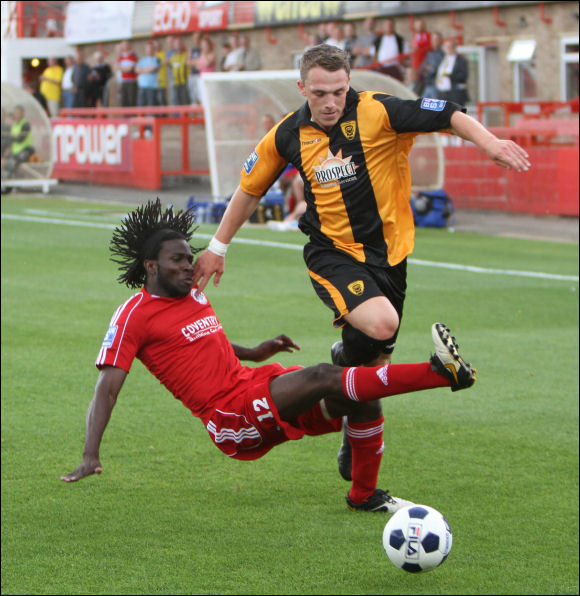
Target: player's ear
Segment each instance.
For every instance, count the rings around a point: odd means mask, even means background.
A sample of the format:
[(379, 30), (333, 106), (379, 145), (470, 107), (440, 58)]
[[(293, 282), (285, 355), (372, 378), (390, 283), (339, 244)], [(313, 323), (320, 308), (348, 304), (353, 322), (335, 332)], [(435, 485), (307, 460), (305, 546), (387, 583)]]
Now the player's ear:
[(153, 274), (157, 272), (157, 260), (149, 259), (145, 259), (143, 264), (147, 275)]
[(301, 94), (305, 97), (306, 97), (306, 91), (304, 82), (302, 80), (298, 80), (297, 83), (297, 85)]

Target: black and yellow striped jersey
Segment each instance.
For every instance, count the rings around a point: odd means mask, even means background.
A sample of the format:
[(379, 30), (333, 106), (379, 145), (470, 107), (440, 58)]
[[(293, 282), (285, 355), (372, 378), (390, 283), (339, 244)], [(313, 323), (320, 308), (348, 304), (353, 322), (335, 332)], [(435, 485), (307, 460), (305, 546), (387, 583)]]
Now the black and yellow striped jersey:
[(351, 88), (347, 94), (344, 115), (328, 133), (312, 121), (307, 101), (299, 110), (288, 115), (261, 140), (242, 168), (240, 188), (253, 196), (262, 196), (289, 162), (297, 168), (303, 178), (307, 210), (300, 220), (300, 229), (309, 236), (312, 242), (333, 246), (362, 262), (381, 266), (398, 264), (413, 251), (414, 229), (412, 212), (410, 207), (411, 175), (408, 156), (417, 134), (449, 129), (451, 115), (461, 106), (440, 100), (427, 99), (405, 100), (387, 94), (369, 91), (359, 93)]

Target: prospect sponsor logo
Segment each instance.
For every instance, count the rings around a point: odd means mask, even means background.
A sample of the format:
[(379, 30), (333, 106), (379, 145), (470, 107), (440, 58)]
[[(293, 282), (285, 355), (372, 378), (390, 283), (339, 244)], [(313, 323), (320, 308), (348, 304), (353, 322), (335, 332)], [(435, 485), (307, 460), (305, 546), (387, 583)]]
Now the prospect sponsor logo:
[(326, 158), (319, 155), (320, 166), (313, 166), (316, 180), (321, 187), (330, 187), (338, 184), (342, 184), (356, 180), (356, 169), (358, 166), (351, 162), (352, 156), (343, 158), (342, 153), (342, 149), (338, 151), (335, 156), (329, 148)]

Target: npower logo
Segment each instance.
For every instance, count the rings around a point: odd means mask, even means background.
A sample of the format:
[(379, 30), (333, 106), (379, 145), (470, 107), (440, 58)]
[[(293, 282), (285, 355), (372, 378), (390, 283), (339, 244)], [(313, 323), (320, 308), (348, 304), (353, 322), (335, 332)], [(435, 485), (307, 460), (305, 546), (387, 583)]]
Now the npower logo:
[(129, 170), (131, 166), (131, 152), (130, 125), (125, 122), (112, 122), (104, 120), (99, 121), (93, 120), (88, 120), (73, 122), (60, 122), (54, 124), (52, 133), (54, 153), (56, 157), (57, 165), (61, 166), (83, 168), (97, 168), (121, 170)]

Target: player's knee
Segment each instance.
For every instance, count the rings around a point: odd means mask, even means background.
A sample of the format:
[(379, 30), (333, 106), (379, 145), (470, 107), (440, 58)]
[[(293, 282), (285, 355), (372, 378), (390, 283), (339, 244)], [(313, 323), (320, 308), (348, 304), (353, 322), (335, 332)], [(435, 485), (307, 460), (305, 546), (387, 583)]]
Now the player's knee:
[(388, 340), (396, 334), (398, 327), (398, 321), (394, 321), (391, 319), (386, 318), (384, 319), (377, 319), (367, 326), (365, 333), (375, 340), (382, 341)]
[(394, 340), (394, 336), (389, 336), (388, 340), (382, 340), (376, 339), (347, 324), (343, 329), (342, 333), (344, 360), (351, 366), (371, 363), (383, 354), (387, 354), (393, 352)]

